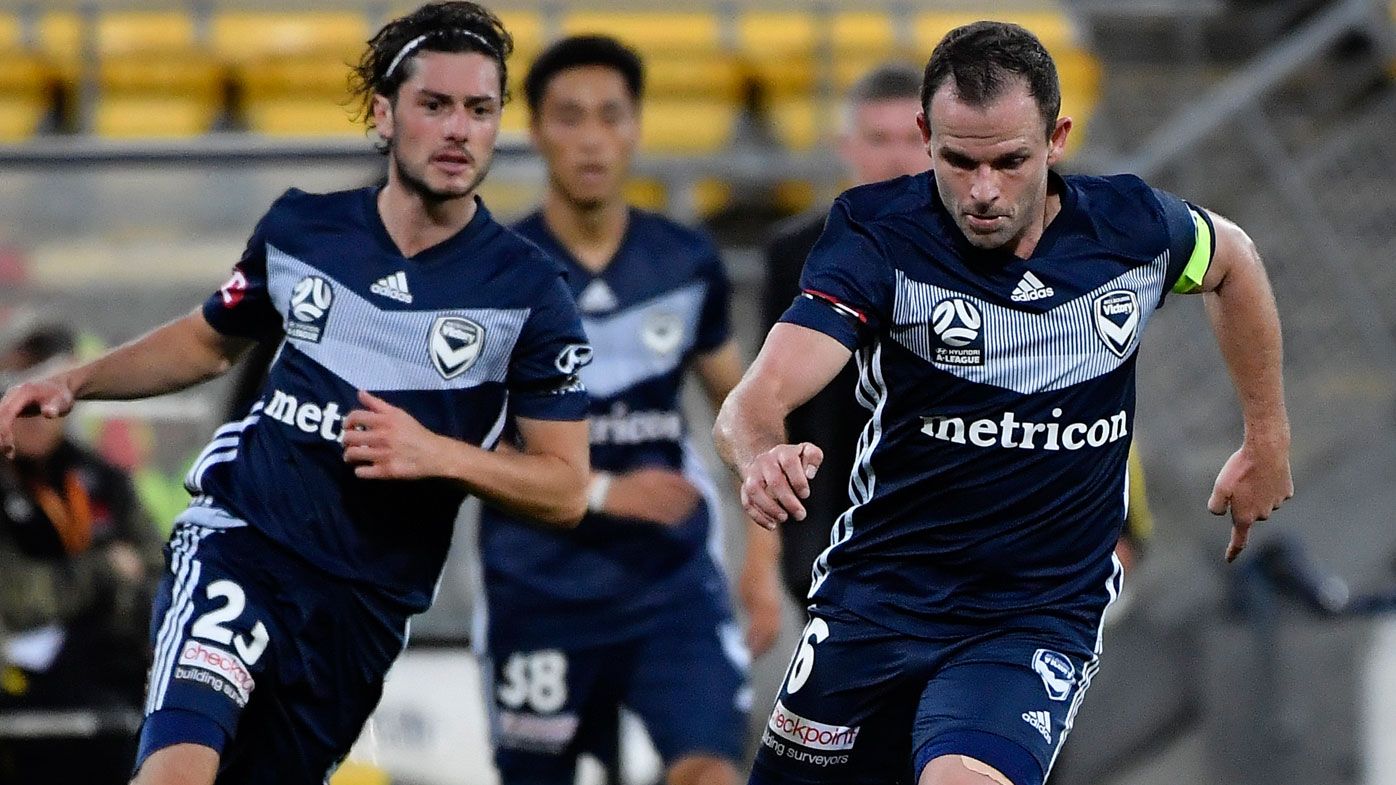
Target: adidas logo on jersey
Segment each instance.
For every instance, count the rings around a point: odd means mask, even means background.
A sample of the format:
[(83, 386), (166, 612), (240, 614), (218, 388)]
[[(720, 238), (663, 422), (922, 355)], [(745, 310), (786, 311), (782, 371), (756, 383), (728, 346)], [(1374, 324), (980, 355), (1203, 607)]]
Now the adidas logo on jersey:
[(600, 313), (614, 310), (618, 305), (618, 301), (613, 291), (604, 281), (597, 279), (585, 288), (577, 300), (579, 310), (585, 313)]
[(1041, 710), (1024, 712), (1020, 717), (1038, 731), (1049, 744), (1051, 741), (1051, 717), (1049, 712)]
[(408, 304), (413, 303), (413, 297), (409, 290), (405, 272), (400, 272), (383, 277), (371, 285), (370, 292)]
[(1011, 295), (1012, 302), (1029, 302), (1049, 298), (1055, 295), (1054, 289), (1046, 285), (1031, 272), (1026, 272), (1015, 288)]

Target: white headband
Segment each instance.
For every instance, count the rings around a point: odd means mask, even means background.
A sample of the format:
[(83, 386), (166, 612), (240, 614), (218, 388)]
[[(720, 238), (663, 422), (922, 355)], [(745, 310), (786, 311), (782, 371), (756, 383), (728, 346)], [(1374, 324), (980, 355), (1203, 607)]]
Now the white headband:
[(474, 39), (484, 46), (487, 52), (493, 56), (495, 52), (494, 47), (481, 35), (469, 30), (457, 28), (445, 31), (434, 31), (420, 35), (407, 43), (397, 54), (390, 63), (383, 77), (384, 82), (389, 80), (402, 61), (407, 57), (428, 38), (434, 35), (443, 35), (449, 33), (457, 33)]

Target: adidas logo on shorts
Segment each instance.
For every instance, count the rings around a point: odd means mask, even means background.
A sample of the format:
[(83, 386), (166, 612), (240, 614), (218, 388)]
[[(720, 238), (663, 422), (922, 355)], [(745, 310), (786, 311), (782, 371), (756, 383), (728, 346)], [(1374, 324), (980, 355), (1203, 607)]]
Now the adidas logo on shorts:
[(1052, 297), (1055, 293), (1054, 289), (1046, 285), (1031, 272), (1027, 272), (1018, 283), (1011, 295), (1011, 300), (1015, 302), (1029, 302)]
[(408, 304), (413, 303), (413, 297), (408, 288), (405, 272), (400, 272), (383, 277), (371, 285), (370, 292)]
[(1021, 715), (1022, 719), (1034, 727), (1043, 737), (1049, 743), (1051, 743), (1051, 717), (1049, 712), (1041, 710), (1025, 712)]

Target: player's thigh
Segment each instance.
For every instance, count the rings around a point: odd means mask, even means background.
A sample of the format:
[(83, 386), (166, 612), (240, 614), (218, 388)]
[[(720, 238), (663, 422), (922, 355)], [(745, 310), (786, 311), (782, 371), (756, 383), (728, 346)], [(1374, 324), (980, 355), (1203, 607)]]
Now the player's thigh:
[(731, 618), (713, 609), (698, 608), (672, 620), (680, 623), (663, 625), (640, 640), (623, 703), (640, 718), (667, 767), (687, 758), (713, 758), (735, 761), (742, 760), (751, 696), (747, 678), (749, 657), (739, 628)]
[(630, 659), (625, 646), (604, 646), (575, 650), (543, 644), (535, 637), (525, 644), (492, 640), (486, 666), (487, 705), (491, 706), (491, 727), (497, 767), (504, 785), (571, 785), (575, 774), (577, 755), (584, 751), (605, 755), (605, 748), (615, 745), (621, 685), (618, 661)]
[(928, 645), (913, 641), (849, 615), (816, 608), (803, 631), (760, 741), (750, 781), (754, 784), (791, 783), (795, 784), (834, 783), (854, 785), (904, 782), (910, 773), (910, 733), (919, 691), (928, 674)]
[(145, 714), (136, 763), (138, 769), (155, 753), (169, 746), (195, 744), (220, 754), (236, 732), (244, 710), (257, 692), (274, 690), (275, 639), (282, 637), (282, 627), (263, 600), (267, 592), (255, 570), (245, 568), (246, 548), (239, 531), (226, 532), (181, 525), (166, 548), (169, 567), (159, 587), (152, 619), (153, 662), (148, 682)]
[[(1097, 664), (1090, 649), (1043, 636), (1017, 634), (982, 641), (956, 654), (925, 686), (920, 697), (914, 729), (915, 769), (920, 775), (931, 761), (946, 757), (966, 756), (1005, 776), (1013, 785), (1042, 785), (1061, 747)], [(952, 784), (955, 767), (946, 764), (943, 777), (932, 780), (933, 785)]]
[(281, 650), (281, 681), (276, 691), (253, 701), (245, 714), (237, 735), (226, 754), (220, 784), (293, 785), (324, 782), (352, 747), (379, 702), (387, 672), (405, 646), (407, 616), (347, 583), (321, 576), (301, 586), (299, 594), (296, 639)]

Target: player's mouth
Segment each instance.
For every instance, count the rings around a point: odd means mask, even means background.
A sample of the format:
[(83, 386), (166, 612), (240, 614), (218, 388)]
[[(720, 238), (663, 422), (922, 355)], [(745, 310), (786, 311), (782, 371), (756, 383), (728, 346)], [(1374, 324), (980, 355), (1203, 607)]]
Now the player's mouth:
[(578, 166), (576, 170), (579, 178), (584, 182), (588, 184), (599, 184), (605, 181), (609, 175), (609, 167), (602, 164), (583, 164)]
[(969, 228), (977, 233), (990, 233), (1000, 228), (1002, 222), (1006, 221), (1007, 217), (1002, 215), (987, 215), (965, 214), (965, 221)]
[(453, 175), (464, 174), (473, 164), (473, 159), (468, 154), (461, 152), (443, 152), (432, 157), (431, 162), (448, 174)]

